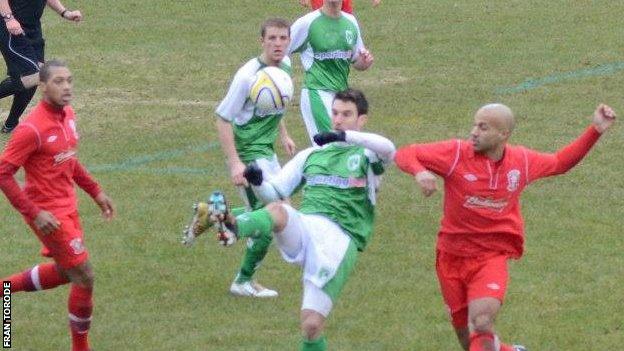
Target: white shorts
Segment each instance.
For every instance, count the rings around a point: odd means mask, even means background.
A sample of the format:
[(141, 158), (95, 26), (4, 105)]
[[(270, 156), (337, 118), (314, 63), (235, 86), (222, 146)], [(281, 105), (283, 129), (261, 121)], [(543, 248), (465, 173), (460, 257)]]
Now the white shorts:
[(349, 272), (339, 277), (338, 288), (338, 293), (333, 296), (323, 289), (337, 274), (346, 260), (349, 250), (355, 249), (351, 238), (334, 222), (324, 216), (309, 214), (303, 214), (286, 204), (282, 204), (288, 214), (288, 221), (283, 231), (275, 234), (275, 239), (284, 259), (288, 262), (303, 266), (303, 277), (304, 293), (302, 309), (310, 309), (327, 316), (331, 310), (332, 306), (344, 283)]
[(319, 313), (327, 318), (333, 307), (333, 303), (331, 299), (328, 294), (318, 287), (308, 281), (304, 280), (303, 285), (303, 296), (302, 301), (301, 310), (307, 309), (308, 310), (312, 310)]

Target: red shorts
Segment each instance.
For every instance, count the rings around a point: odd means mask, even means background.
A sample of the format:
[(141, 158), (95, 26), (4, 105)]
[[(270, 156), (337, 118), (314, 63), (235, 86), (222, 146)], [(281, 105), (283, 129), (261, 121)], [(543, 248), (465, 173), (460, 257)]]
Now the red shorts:
[[(353, 13), (352, 4), (352, 0), (343, 0), (342, 7), (342, 11), (349, 13)], [(315, 10), (321, 8), (323, 4), (323, 0), (311, 0), (311, 5), (313, 10)]]
[(503, 254), (486, 257), (462, 257), (439, 251), (436, 256), (436, 270), (445, 304), (446, 304), (455, 328), (464, 328), (468, 326), (468, 303), (476, 299), (488, 297), (496, 298), (503, 303), (508, 281), (507, 255)]
[(83, 241), (83, 234), (79, 219), (78, 212), (57, 218), (61, 224), (57, 230), (47, 235), (36, 228), (33, 222), (27, 221), (28, 225), (30, 226), (44, 246), (42, 250), (43, 255), (53, 258), (62, 268), (67, 269), (75, 267), (87, 261), (89, 255)]

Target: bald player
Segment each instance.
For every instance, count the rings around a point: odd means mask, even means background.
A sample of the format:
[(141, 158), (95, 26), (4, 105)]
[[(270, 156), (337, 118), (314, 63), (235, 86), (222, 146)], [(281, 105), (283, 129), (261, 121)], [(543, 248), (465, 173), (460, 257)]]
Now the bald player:
[(480, 108), (475, 114), (473, 127), (468, 140), (450, 140), (427, 144), (414, 144), (398, 149), (395, 158), (396, 165), (403, 171), (413, 176), (425, 196), (430, 196), (436, 189), (435, 174), (444, 179), (444, 210), (436, 246), (436, 270), (443, 298), (450, 314), (453, 326), (464, 350), (475, 351), (517, 351), (526, 350), (523, 346), (502, 344), (494, 331), (494, 320), (504, 300), (508, 279), (507, 260), (518, 259), (523, 255), (524, 239), (524, 227), (519, 201), (522, 190), (530, 183), (541, 178), (565, 173), (581, 161), (600, 137), (615, 122), (616, 114), (609, 106), (601, 104), (596, 108), (591, 125), (573, 142), (553, 154), (538, 152), (525, 147), (507, 144), (515, 125), (513, 111), (503, 104), (489, 104)]

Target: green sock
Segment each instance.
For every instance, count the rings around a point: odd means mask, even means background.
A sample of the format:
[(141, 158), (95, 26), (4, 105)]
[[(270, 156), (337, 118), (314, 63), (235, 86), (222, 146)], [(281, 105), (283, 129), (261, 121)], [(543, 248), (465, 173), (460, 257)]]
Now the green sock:
[(236, 230), (238, 238), (243, 238), (250, 237), (255, 239), (265, 237), (270, 237), (273, 229), (273, 220), (269, 212), (264, 208), (251, 212), (244, 213), (236, 217)]
[(300, 351), (326, 351), (327, 349), (327, 340), (325, 336), (320, 336), (320, 337), (314, 340), (309, 340), (305, 338), (302, 341), (300, 345)]
[(247, 245), (236, 280), (237, 283), (242, 283), (247, 281), (251, 281), (253, 276), (268, 252), (269, 247), (272, 241), (272, 234), (267, 236), (262, 236), (258, 238), (249, 238)]

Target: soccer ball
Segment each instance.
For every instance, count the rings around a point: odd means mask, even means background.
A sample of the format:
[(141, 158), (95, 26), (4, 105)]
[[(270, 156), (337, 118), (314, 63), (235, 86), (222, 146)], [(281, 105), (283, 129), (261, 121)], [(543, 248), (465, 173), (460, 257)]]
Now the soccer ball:
[(255, 78), (250, 91), (250, 99), (254, 104), (257, 112), (261, 114), (268, 114), (282, 112), (288, 103), (292, 100), (294, 92), (294, 88), (292, 80), (289, 74), (285, 71), (277, 67), (272, 66), (268, 66), (263, 68), (256, 73)]

